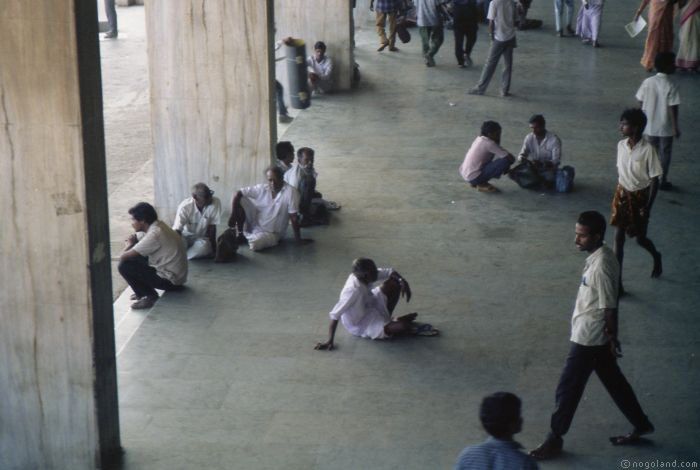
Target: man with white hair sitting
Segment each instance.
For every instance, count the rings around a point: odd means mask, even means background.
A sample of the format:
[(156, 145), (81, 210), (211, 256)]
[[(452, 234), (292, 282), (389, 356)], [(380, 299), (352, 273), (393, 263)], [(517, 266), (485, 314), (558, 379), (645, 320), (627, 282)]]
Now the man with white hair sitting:
[(192, 188), (191, 196), (183, 201), (178, 207), (173, 229), (182, 236), (187, 245), (187, 259), (192, 259), (210, 257), (214, 255), (216, 244), (216, 226), (220, 223), (221, 207), (219, 199), (213, 196), (214, 192), (204, 183), (197, 183)]

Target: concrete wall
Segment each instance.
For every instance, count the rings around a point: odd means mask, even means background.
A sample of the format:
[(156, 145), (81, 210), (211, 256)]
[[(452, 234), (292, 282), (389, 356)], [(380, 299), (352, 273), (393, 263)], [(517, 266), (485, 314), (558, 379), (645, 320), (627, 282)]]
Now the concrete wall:
[(148, 45), (154, 162), (155, 202), (161, 218), (171, 220), (180, 201), (188, 195), (191, 184), (201, 181), (208, 183), (216, 192), (225, 206), (229, 207), (233, 192), (243, 186), (262, 181), (264, 168), (272, 162), (272, 144), (275, 138), (273, 81), (272, 0), (177, 0), (151, 0), (146, 3), (146, 21)]
[(277, 40), (290, 36), (302, 39), (307, 43), (307, 56), (313, 54), (313, 44), (319, 40), (325, 42), (328, 48), (327, 53), (334, 60), (334, 77), (336, 89), (345, 90), (350, 89), (351, 85), (354, 60), (352, 47), (351, 22), (352, 9), (350, 0), (275, 0), (275, 36)]
[[(111, 437), (117, 451), (119, 446), (113, 342), (108, 344), (109, 334), (113, 335), (109, 269), (106, 191), (96, 3), (92, 2), (27, 0), (0, 2), (0, 218), (0, 439), (0, 469), (94, 469), (100, 451), (99, 422), (104, 416), (98, 408), (107, 395), (111, 406)], [(93, 355), (93, 340), (96, 326), (110, 330), (99, 354)], [(109, 377), (99, 376), (103, 363), (109, 363)], [(112, 384), (108, 394), (104, 394), (106, 384)]]

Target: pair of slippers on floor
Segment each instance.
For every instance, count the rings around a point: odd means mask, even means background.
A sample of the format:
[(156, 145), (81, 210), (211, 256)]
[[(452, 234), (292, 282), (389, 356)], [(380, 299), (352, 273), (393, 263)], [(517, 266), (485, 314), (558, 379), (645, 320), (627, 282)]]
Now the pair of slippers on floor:
[(439, 336), (439, 330), (434, 328), (431, 324), (425, 324), (418, 324), (412, 329), (411, 333), (416, 336), (424, 336), (428, 337), (433, 336)]

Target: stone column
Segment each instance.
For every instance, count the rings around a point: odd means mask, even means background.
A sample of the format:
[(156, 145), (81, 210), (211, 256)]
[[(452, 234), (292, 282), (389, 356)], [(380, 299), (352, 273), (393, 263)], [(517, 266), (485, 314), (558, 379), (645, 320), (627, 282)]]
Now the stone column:
[(313, 44), (317, 41), (323, 41), (327, 46), (327, 53), (334, 61), (334, 80), (336, 89), (343, 90), (350, 89), (352, 84), (354, 57), (352, 45), (352, 0), (275, 0), (275, 20), (276, 36), (278, 40), (290, 36), (304, 40), (307, 45), (307, 55), (313, 54)]
[(275, 140), (272, 21), (272, 0), (151, 0), (146, 3), (146, 13), (154, 154), (155, 203), (161, 218), (171, 221), (179, 202), (188, 195), (191, 185), (200, 181), (210, 184), (226, 208), (230, 207), (233, 192), (244, 186), (264, 181), (264, 168), (272, 162), (272, 145)]
[(25, 0), (0, 2), (0, 186), (3, 194), (0, 205), (0, 440), (0, 468), (89, 469), (120, 453), (110, 272), (106, 180), (96, 3), (92, 1), (56, 0)]

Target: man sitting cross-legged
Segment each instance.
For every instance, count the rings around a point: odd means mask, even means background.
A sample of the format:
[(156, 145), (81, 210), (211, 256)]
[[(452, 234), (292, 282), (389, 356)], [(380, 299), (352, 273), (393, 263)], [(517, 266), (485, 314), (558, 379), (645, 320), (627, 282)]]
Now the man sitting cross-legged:
[(182, 236), (188, 247), (187, 258), (192, 259), (210, 257), (214, 255), (216, 244), (216, 226), (220, 222), (221, 208), (219, 199), (213, 196), (214, 192), (204, 183), (197, 183), (192, 188), (192, 195), (181, 203), (178, 207), (173, 229)]
[(314, 157), (315, 153), (313, 149), (306, 147), (302, 147), (297, 152), (297, 161), (284, 175), (284, 181), (299, 191), (300, 196), (299, 209), (301, 226), (320, 225), (325, 225), (329, 223), (329, 216), (325, 201), (322, 198), (322, 194), (316, 190), (317, 177), (317, 173), (314, 168)]
[(166, 224), (158, 219), (155, 209), (148, 203), (142, 202), (129, 209), (132, 226), (136, 232), (128, 238), (118, 266), (119, 272), (134, 291), (132, 309), (144, 309), (151, 308), (158, 299), (158, 295), (155, 289), (170, 291), (181, 290), (187, 279), (188, 266), (185, 248), (180, 236)]
[(532, 116), (529, 120), (529, 125), (532, 132), (525, 137), (522, 148), (520, 152), (520, 157), (531, 162), (538, 175), (546, 186), (553, 186), (556, 179), (556, 175), (561, 159), (561, 141), (557, 135), (547, 130), (544, 116), (538, 114)]
[(298, 243), (305, 244), (313, 241), (301, 238), (298, 217), (299, 194), (297, 190), (284, 182), (282, 168), (272, 165), (265, 172), (267, 182), (252, 186), (243, 188), (237, 192), (233, 199), (232, 210), (228, 225), (237, 228), (239, 242), (248, 244), (251, 250), (256, 251), (277, 245), (284, 236), (291, 219), (295, 239)]
[(497, 178), (506, 173), (516, 159), (512, 154), (500, 146), (501, 132), (501, 126), (496, 121), (487, 121), (482, 124), (481, 135), (474, 140), (466, 155), (464, 160), (459, 169), (461, 176), (473, 187), (482, 192), (498, 193), (498, 189), (491, 185), (488, 181), (493, 178)]
[(334, 339), (338, 321), (342, 321), (344, 327), (353, 335), (373, 339), (381, 339), (410, 334), (429, 336), (436, 336), (439, 332), (429, 324), (420, 325), (415, 322), (417, 313), (411, 313), (394, 319), (390, 316), (402, 295), (410, 302), (411, 292), (409, 284), (399, 273), (390, 268), (378, 268), (372, 259), (360, 258), (353, 262), (352, 271), (341, 292), (339, 300), (330, 313), (329, 340), (323, 343), (317, 343), (315, 350), (334, 350)]

